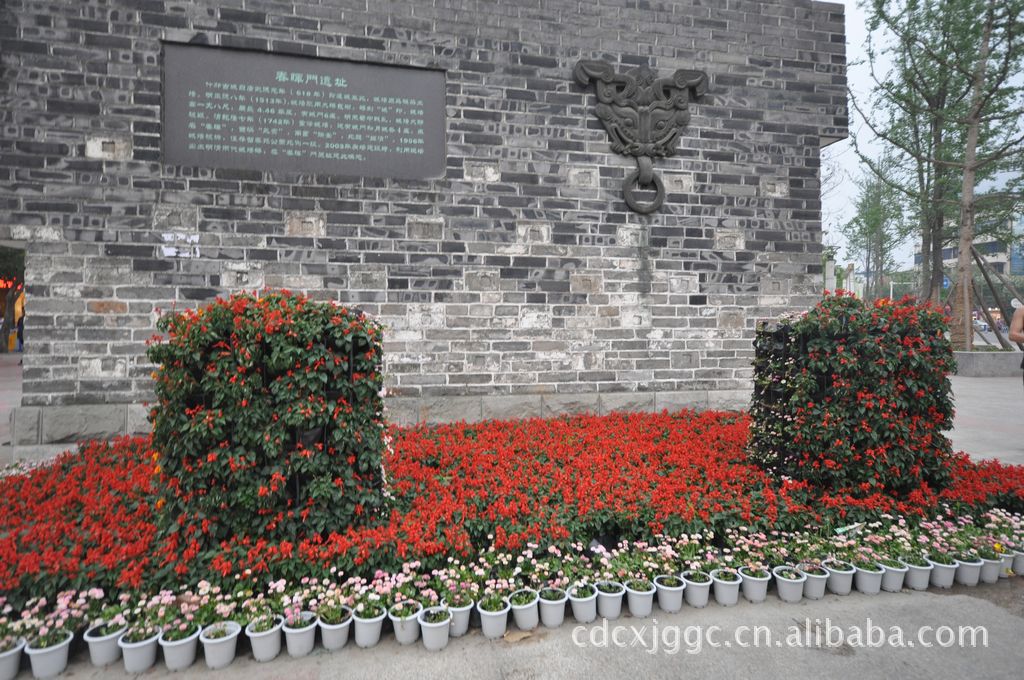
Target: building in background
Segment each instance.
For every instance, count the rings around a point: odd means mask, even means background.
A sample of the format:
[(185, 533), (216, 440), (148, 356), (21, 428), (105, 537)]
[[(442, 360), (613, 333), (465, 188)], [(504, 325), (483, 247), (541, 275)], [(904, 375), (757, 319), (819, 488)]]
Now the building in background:
[[(976, 249), (995, 270), (1001, 273), (1014, 276), (1024, 276), (1024, 215), (1018, 215), (1011, 219), (1011, 227), (1014, 240), (1009, 244), (989, 235), (976, 237), (974, 244)], [(943, 249), (943, 263), (947, 271), (956, 267), (958, 256), (958, 247), (952, 246)], [(922, 262), (922, 254), (919, 250), (914, 256), (914, 263), (915, 269), (919, 269)]]

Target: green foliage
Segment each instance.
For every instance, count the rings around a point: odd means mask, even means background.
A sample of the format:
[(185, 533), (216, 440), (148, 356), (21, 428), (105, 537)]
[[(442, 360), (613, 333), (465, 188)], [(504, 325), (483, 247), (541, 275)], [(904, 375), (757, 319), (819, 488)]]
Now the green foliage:
[(899, 193), (872, 175), (857, 180), (858, 194), (855, 202), (856, 212), (851, 220), (839, 230), (847, 239), (850, 257), (861, 259), (867, 281), (865, 298), (874, 299), (887, 296), (888, 292), (886, 276), (895, 269), (896, 263), (894, 256), (895, 249), (906, 239), (908, 231), (907, 226), (902, 217), (903, 213)]
[(942, 432), (952, 426), (953, 408), (948, 374), (955, 367), (950, 344), (944, 335), (947, 326), (941, 313), (928, 305), (916, 305), (908, 297), (898, 302), (881, 300), (871, 307), (851, 295), (840, 293), (826, 298), (800, 319), (770, 328), (760, 327), (755, 343), (755, 388), (751, 411), (751, 455), (760, 465), (773, 472), (800, 480), (832, 493), (843, 492), (861, 498), (882, 492), (898, 499), (918, 499), (945, 487), (949, 480), (951, 444)]
[(258, 297), (243, 293), (196, 310), (166, 315), (157, 324), (169, 337), (149, 347), (148, 356), (161, 367), (155, 375), (159, 405), (151, 411), (154, 445), (162, 471), (160, 530), (166, 534), (169, 548), (205, 563), (220, 547), (313, 540), (381, 515), (386, 510), (381, 470), (385, 435), (382, 411), (381, 328), (360, 312), (281, 291)]
[[(917, 222), (922, 238), (922, 282), (932, 300), (938, 300), (942, 280), (941, 251), (956, 235), (964, 221), (959, 206), (965, 171), (969, 166), (976, 178), (971, 184), (982, 188), (969, 204), (977, 217), (978, 233), (1004, 237), (1006, 218), (1019, 209), (1022, 193), (1021, 170), (1024, 165), (1024, 139), (1017, 124), (1024, 104), (1024, 91), (1017, 76), (1024, 62), (1024, 34), (1020, 27), (1024, 0), (867, 0), (863, 4), (869, 33), (866, 45), (868, 70), (873, 82), (868, 96), (851, 95), (851, 105), (875, 139), (872, 149), (882, 148), (883, 164), (860, 150), (861, 161), (882, 181), (907, 197), (907, 217)], [(975, 142), (968, 132), (973, 123), (977, 130)], [(976, 154), (968, 154), (967, 147), (976, 147)]]

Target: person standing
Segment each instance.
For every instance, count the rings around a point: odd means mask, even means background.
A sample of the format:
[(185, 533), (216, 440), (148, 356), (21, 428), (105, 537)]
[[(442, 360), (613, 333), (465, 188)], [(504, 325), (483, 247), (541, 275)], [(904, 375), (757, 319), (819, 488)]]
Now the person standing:
[[(1008, 336), (1010, 341), (1019, 343), (1024, 342), (1024, 304), (1015, 299), (1013, 303), (1015, 308), (1009, 328)], [(1024, 359), (1022, 359), (1021, 368), (1024, 369)]]

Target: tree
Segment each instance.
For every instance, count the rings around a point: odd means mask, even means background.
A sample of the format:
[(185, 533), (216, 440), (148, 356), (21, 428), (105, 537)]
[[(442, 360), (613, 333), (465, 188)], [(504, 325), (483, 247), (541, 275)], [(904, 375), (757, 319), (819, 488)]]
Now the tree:
[[(858, 148), (862, 162), (882, 181), (905, 196), (909, 212), (916, 222), (921, 236), (922, 258), (920, 297), (937, 301), (942, 281), (942, 250), (949, 236), (946, 225), (950, 213), (949, 196), (954, 193), (956, 184), (951, 168), (937, 161), (955, 155), (957, 131), (942, 123), (944, 113), (962, 105), (966, 84), (941, 72), (934, 60), (924, 58), (907, 37), (911, 30), (918, 30), (934, 52), (946, 52), (959, 29), (958, 18), (940, 13), (945, 0), (920, 3), (914, 1), (896, 9), (887, 0), (872, 0), (868, 6), (868, 26), (870, 30), (867, 51), (873, 88), (866, 106), (861, 106), (856, 96), (851, 95), (852, 105), (877, 138), (884, 144), (889, 162), (884, 167)], [(888, 60), (890, 68), (882, 70)]]
[[(856, 214), (841, 230), (849, 242), (849, 255), (853, 258), (862, 260), (866, 279), (864, 298), (868, 301), (888, 296), (887, 275), (895, 269), (894, 251), (907, 236), (907, 229), (902, 217), (903, 212), (897, 191), (869, 172), (857, 181), (858, 191), (856, 202)], [(884, 167), (888, 162), (882, 161), (878, 167)]]
[[(895, 162), (884, 168), (857, 150), (876, 177), (903, 195), (920, 231), (923, 257), (921, 296), (938, 302), (942, 283), (942, 249), (954, 239), (969, 245), (979, 231), (974, 228), (978, 215), (986, 215), (996, 237), (1005, 238), (1006, 216), (1019, 206), (1021, 158), (1021, 89), (1011, 77), (1021, 64), (1021, 16), (1024, 0), (867, 0), (869, 30), (868, 58), (874, 83), (867, 107), (850, 96), (855, 109)], [(978, 195), (977, 184), (1007, 171), (1015, 175), (998, 190)], [(970, 317), (961, 295), (955, 332), (969, 331)], [(885, 60), (890, 62), (889, 69), (882, 71)]]
[[(1024, 62), (1024, 24), (1021, 20), (1024, 4), (1021, 0), (975, 0), (975, 4), (984, 4), (984, 13), (973, 51), (971, 43), (966, 43), (960, 61), (949, 66), (971, 65), (971, 88), (967, 115), (958, 121), (967, 127), (962, 166), (962, 186), (960, 198), (960, 228), (957, 278), (962, 284), (953, 306), (954, 327), (951, 331), (954, 343), (971, 350), (973, 335), (971, 314), (972, 302), (970, 296), (972, 272), (971, 248), (974, 240), (976, 215), (975, 188), (978, 176), (988, 168), (996, 168), (1015, 157), (1024, 156), (1024, 135), (1019, 121), (1024, 112), (1024, 101), (1019, 96), (1023, 88), (1009, 84)], [(982, 127), (995, 141), (995, 145), (981, 146)], [(1007, 97), (1007, 89), (1017, 96)]]

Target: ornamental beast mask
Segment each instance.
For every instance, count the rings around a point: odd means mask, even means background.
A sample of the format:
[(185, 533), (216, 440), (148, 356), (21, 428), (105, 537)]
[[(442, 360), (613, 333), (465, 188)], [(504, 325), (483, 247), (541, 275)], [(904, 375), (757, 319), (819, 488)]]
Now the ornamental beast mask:
[[(674, 155), (680, 134), (690, 120), (689, 103), (706, 93), (708, 82), (706, 72), (691, 70), (676, 70), (671, 77), (658, 78), (656, 72), (647, 66), (640, 66), (618, 75), (610, 63), (594, 60), (580, 60), (574, 68), (574, 77), (583, 86), (594, 83), (598, 101), (595, 112), (609, 134), (613, 152), (636, 157), (638, 168), (625, 179), (623, 189), (625, 201), (632, 210), (642, 214), (651, 213), (663, 205), (665, 194), (663, 181), (654, 173), (652, 159)], [(641, 188), (654, 186), (656, 197), (649, 203), (641, 203), (634, 194), (634, 185)]]

